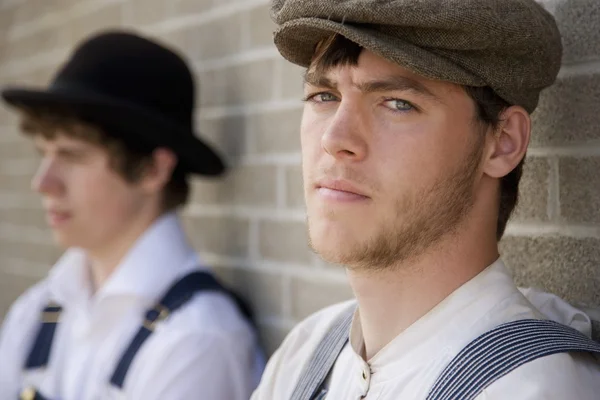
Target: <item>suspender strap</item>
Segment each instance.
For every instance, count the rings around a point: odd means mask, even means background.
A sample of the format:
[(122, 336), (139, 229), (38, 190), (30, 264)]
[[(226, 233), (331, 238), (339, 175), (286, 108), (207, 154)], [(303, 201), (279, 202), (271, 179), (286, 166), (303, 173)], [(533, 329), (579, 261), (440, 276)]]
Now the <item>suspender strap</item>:
[(187, 302), (197, 293), (203, 291), (217, 291), (228, 292), (210, 273), (204, 272), (194, 272), (185, 276), (173, 285), (159, 302), (145, 314), (145, 320), (122, 357), (109, 382), (117, 388), (122, 389), (127, 373), (134, 358), (141, 347), (154, 331), (157, 324), (166, 319), (169, 315)]
[(42, 321), (36, 338), (33, 346), (26, 360), (25, 369), (32, 369), (44, 367), (48, 364), (48, 362), (58, 320), (62, 311), (62, 307), (52, 302), (43, 309), (41, 317)]
[(319, 397), (323, 398), (324, 394), (321, 389), (335, 362), (348, 340), (350, 328), (355, 309), (354, 306), (343, 312), (331, 327), (317, 347), (302, 372), (292, 395), (291, 400), (313, 400)]
[(554, 354), (566, 352), (587, 352), (600, 355), (600, 344), (593, 341), (579, 331), (553, 321), (527, 319), (504, 324), (482, 335), (474, 340), (457, 355), (445, 369), (435, 383), (428, 395), (426, 400), (472, 400), (493, 382), (522, 365), (536, 359)]

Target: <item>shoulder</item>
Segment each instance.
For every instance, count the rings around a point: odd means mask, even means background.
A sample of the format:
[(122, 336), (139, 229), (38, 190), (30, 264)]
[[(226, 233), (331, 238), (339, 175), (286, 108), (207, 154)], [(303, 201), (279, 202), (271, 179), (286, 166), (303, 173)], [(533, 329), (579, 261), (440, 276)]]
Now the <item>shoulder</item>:
[(560, 353), (538, 359), (523, 365), (493, 383), (479, 396), (477, 400), (489, 400), (511, 398), (527, 400), (539, 399), (560, 400), (569, 398), (584, 400), (598, 399), (597, 395), (600, 390), (600, 359), (586, 353)]
[(284, 398), (290, 394), (303, 368), (322, 339), (341, 315), (357, 305), (355, 300), (351, 300), (333, 305), (319, 311), (310, 316), (294, 327), (284, 340), (282, 344), (269, 361), (258, 388), (251, 399), (258, 400), (277, 398)]
[(44, 279), (26, 290), (23, 294), (22, 293), (11, 306), (7, 314), (3, 324), (3, 332), (10, 330), (14, 327), (18, 327), (21, 331), (25, 327), (29, 326), (34, 322), (39, 321), (40, 311), (46, 306), (49, 297), (48, 282)]
[(355, 306), (356, 300), (350, 300), (333, 305), (323, 309), (311, 315), (294, 327), (290, 332), (282, 344), (280, 348), (282, 356), (291, 357), (300, 350), (304, 353), (305, 349), (314, 349), (329, 330), (341, 315)]
[[(175, 352), (181, 351), (187, 353), (184, 357), (200, 358), (204, 355), (213, 353), (218, 354), (220, 358), (251, 357), (258, 350), (258, 339), (252, 325), (241, 312), (233, 299), (229, 296), (221, 293), (207, 292), (196, 295), (164, 321), (157, 326), (156, 330), (142, 350), (140, 355), (143, 360), (145, 355), (151, 358), (171, 357)], [(155, 349), (147, 353), (147, 349)]]

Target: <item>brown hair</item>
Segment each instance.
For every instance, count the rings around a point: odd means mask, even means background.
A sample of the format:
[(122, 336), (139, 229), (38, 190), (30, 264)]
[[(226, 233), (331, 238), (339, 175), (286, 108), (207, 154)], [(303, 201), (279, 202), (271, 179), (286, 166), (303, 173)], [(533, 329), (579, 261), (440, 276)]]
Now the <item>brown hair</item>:
[[(318, 76), (322, 75), (331, 68), (340, 65), (350, 65), (354, 66), (358, 64), (358, 60), (363, 48), (359, 45), (338, 34), (333, 34), (319, 43), (315, 50), (311, 64), (305, 73)], [(464, 86), (465, 91), (475, 102), (477, 110), (477, 120), (487, 127), (496, 129), (500, 121), (500, 114), (511, 105), (500, 97), (489, 87), (480, 87)], [(496, 233), (497, 241), (502, 238), (508, 221), (518, 201), (519, 190), (518, 189), (525, 159), (523, 159), (510, 173), (500, 179), (500, 194), (497, 226)]]
[[(137, 149), (127, 145), (124, 141), (110, 135), (101, 127), (78, 117), (68, 110), (58, 108), (46, 109), (35, 109), (25, 108), (21, 110), (22, 116), (20, 129), (27, 136), (33, 136), (40, 135), (48, 139), (54, 139), (59, 132), (70, 137), (80, 139), (99, 146), (105, 150), (109, 157), (111, 168), (129, 183), (135, 183), (141, 178), (152, 161), (152, 152), (148, 149)], [(187, 175), (180, 167), (176, 167), (169, 181), (163, 189), (162, 208), (161, 213), (174, 210), (186, 204), (189, 196), (189, 183), (187, 179)]]

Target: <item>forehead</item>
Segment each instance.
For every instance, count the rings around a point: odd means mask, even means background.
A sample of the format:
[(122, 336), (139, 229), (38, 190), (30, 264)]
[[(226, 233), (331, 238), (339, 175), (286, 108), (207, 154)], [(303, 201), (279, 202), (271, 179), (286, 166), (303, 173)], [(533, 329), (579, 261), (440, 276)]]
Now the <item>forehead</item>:
[(313, 66), (309, 67), (305, 74), (305, 83), (310, 85), (319, 86), (327, 82), (331, 83), (334, 82), (338, 85), (359, 85), (366, 82), (394, 80), (399, 81), (405, 81), (407, 87), (421, 88), (421, 91), (428, 91), (436, 95), (466, 94), (463, 87), (457, 84), (451, 82), (429, 79), (415, 73), (368, 50), (365, 49), (361, 51), (355, 66), (351, 63), (345, 63), (336, 65), (323, 70), (318, 69)]

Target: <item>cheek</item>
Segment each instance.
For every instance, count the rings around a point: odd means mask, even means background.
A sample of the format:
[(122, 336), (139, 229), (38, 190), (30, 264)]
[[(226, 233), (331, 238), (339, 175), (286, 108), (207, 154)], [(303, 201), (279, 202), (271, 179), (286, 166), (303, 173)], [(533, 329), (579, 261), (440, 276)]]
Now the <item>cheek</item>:
[(82, 204), (90, 213), (92, 218), (108, 222), (110, 220), (122, 220), (134, 207), (134, 200), (131, 191), (124, 181), (115, 175), (108, 173), (99, 173), (88, 177), (83, 184), (79, 186), (78, 190)]

